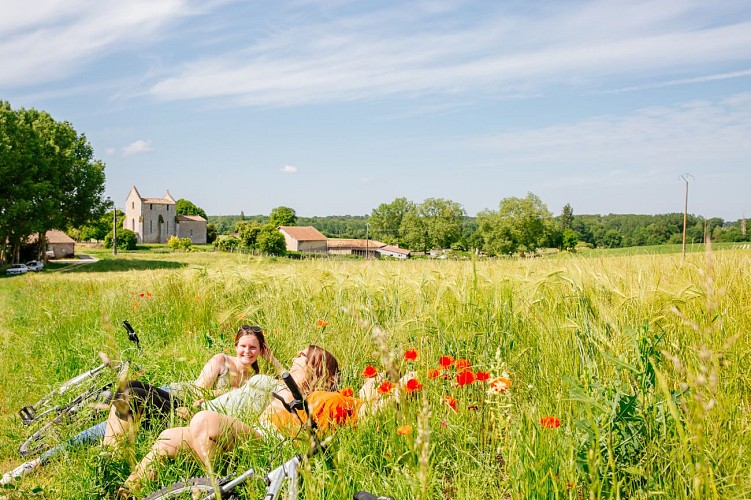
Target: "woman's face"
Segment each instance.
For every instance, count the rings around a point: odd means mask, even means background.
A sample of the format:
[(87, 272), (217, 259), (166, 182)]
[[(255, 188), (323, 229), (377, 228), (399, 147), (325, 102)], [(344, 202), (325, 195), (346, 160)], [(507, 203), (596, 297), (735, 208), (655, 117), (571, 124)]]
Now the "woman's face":
[(250, 335), (245, 335), (240, 338), (236, 346), (237, 358), (244, 367), (250, 367), (256, 362), (258, 357), (261, 353), (261, 349), (259, 341), (255, 335), (249, 334)]
[(290, 372), (298, 371), (302, 374), (307, 374), (308, 356), (308, 349), (306, 348), (298, 353), (292, 360)]

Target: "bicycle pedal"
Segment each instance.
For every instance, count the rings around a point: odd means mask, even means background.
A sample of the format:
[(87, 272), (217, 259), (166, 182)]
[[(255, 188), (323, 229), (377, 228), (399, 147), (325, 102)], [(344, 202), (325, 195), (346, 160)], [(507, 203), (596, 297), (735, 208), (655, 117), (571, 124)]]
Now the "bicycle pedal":
[(30, 425), (34, 420), (35, 411), (33, 407), (29, 406), (24, 406), (26, 407), (21, 408), (18, 413), (22, 420), (24, 425)]

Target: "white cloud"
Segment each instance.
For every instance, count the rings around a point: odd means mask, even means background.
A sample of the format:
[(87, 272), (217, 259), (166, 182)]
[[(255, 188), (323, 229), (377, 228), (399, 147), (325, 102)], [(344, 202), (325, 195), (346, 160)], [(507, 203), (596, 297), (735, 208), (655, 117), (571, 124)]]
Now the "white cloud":
[(114, 148), (106, 148), (105, 150), (105, 154), (108, 156), (113, 156), (116, 154), (117, 150)]
[(469, 141), (468, 145), (475, 149), (491, 151), (503, 158), (505, 163), (535, 165), (564, 165), (602, 168), (610, 165), (654, 167), (682, 172), (693, 166), (712, 166), (721, 160), (724, 166), (744, 164), (751, 155), (751, 93), (743, 93), (717, 100), (694, 100), (670, 106), (659, 106), (643, 108), (626, 115), (602, 115), (578, 121), (537, 128), (515, 129)]
[(152, 152), (154, 149), (151, 144), (151, 141), (142, 140), (138, 140), (122, 148), (122, 153), (124, 157), (126, 157)]
[(186, 0), (168, 0), (157, 2), (146, 0), (136, 0), (125, 2), (99, 2), (95, 0), (74, 0), (63, 2), (43, 0), (34, 3), (34, 9), (22, 0), (3, 0), (3, 14), (0, 18), (0, 59), (3, 63), (3, 70), (0, 74), (0, 87), (24, 86), (60, 80), (80, 70), (88, 63), (109, 53), (138, 45), (147, 44), (159, 36), (161, 29), (170, 22), (190, 14)]
[(294, 174), (298, 173), (298, 168), (294, 166), (290, 165), (286, 165), (280, 168), (280, 172), (287, 174)]
[(628, 83), (661, 75), (690, 74), (699, 66), (714, 67), (747, 60), (751, 39), (751, 22), (736, 14), (734, 25), (722, 16), (732, 17), (734, 4), (712, 10), (701, 2), (667, 2), (660, 4), (626, 1), (597, 2), (552, 4), (519, 14), (492, 8), (480, 16), (452, 21), (450, 16), (466, 12), (429, 13), (400, 4), (397, 10), (389, 10), (280, 27), (236, 50), (205, 56), (183, 64), (151, 88), (151, 93), (164, 100), (223, 98), (244, 105), (287, 105), (338, 100), (368, 100), (391, 95), (412, 97), (416, 95), (481, 93), (499, 96), (534, 93), (547, 86), (601, 87), (611, 78), (625, 78)]
[(371, 176), (369, 176), (361, 179), (361, 183), (366, 184), (371, 184), (375, 182), (376, 178)]

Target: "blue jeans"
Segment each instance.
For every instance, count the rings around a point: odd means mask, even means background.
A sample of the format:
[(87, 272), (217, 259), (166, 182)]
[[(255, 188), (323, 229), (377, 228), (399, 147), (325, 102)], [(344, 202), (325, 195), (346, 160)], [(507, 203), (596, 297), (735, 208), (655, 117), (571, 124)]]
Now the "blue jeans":
[(47, 451), (40, 455), (40, 461), (42, 464), (46, 463), (49, 459), (55, 456), (70, 446), (82, 445), (95, 443), (104, 438), (107, 422), (103, 421), (85, 430), (66, 441)]

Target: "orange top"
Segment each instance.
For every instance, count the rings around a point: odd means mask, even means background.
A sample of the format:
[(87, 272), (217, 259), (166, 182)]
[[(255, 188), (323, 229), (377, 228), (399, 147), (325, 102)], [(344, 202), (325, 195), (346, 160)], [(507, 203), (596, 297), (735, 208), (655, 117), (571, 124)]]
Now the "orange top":
[[(320, 432), (326, 432), (330, 427), (357, 422), (358, 412), (363, 403), (361, 399), (343, 395), (339, 392), (323, 391), (315, 391), (308, 394), (307, 399), (310, 413)], [(285, 410), (278, 412), (271, 416), (271, 420), (276, 427), (283, 432), (289, 432), (299, 425), (298, 418)], [(298, 415), (304, 422), (307, 418), (304, 410), (297, 410)]]

